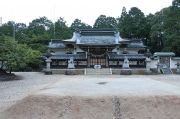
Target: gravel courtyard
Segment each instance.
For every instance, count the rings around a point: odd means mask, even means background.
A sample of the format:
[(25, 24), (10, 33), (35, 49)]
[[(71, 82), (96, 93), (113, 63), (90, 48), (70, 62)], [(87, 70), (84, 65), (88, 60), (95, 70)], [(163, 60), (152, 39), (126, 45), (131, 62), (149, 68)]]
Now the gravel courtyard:
[[(180, 109), (180, 75), (132, 75), (128, 76), (116, 75), (108, 75), (104, 76), (96, 75), (76, 75), (72, 76), (60, 75), (45, 75), (41, 73), (35, 72), (19, 72), (15, 73), (23, 80), (5, 81), (0, 81), (0, 119), (17, 119), (34, 119), (39, 118), (46, 119), (50, 118), (53, 119), (59, 118), (66, 119), (76, 119), (80, 118), (85, 119), (99, 119), (97, 118), (109, 119), (113, 118), (118, 119), (157, 119), (155, 118), (162, 119), (180, 119), (180, 114), (176, 111)], [(147, 112), (140, 115), (136, 114), (137, 108), (140, 112), (143, 110)], [(67, 106), (69, 101), (71, 102), (71, 106), (68, 109)], [(31, 111), (35, 109), (38, 114), (33, 114), (35, 113)], [(152, 105), (156, 107), (156, 111), (155, 109), (146, 107), (152, 107)], [(160, 116), (153, 116), (157, 114), (158, 109)], [(51, 112), (50, 109), (51, 106), (55, 111)], [(57, 109), (57, 111), (55, 107), (61, 105)], [(25, 111), (26, 107), (29, 111), (27, 112)], [(165, 109), (168, 105), (169, 110)], [(87, 115), (88, 108), (90, 112)], [(100, 111), (104, 111), (103, 115)], [(19, 115), (16, 118), (16, 113)], [(165, 110), (161, 112), (162, 108)], [(120, 109), (121, 106), (125, 106)], [(63, 105), (60, 103), (64, 102)], [(14, 109), (16, 111), (14, 114)], [(47, 106), (47, 109), (44, 108)]]

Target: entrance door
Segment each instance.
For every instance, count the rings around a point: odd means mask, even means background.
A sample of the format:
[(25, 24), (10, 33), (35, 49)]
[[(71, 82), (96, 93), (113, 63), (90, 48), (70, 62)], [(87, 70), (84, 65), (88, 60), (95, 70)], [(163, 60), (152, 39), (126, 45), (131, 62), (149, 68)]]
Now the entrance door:
[(106, 56), (107, 48), (97, 47), (91, 47), (93, 48), (89, 48), (89, 63), (90, 67), (94, 67), (94, 65), (101, 65), (101, 67), (105, 67), (107, 62), (106, 60)]
[(105, 56), (101, 57), (103, 56), (100, 57), (98, 56), (91, 56), (90, 59), (90, 66), (93, 67), (95, 65), (102, 65), (100, 66), (105, 67), (106, 65), (106, 57)]

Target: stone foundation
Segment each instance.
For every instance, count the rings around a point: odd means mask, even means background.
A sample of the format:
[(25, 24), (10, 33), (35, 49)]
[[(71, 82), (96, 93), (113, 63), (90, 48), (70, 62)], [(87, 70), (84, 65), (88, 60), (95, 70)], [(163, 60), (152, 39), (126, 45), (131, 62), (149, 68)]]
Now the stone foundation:
[(130, 69), (122, 69), (120, 73), (122, 75), (131, 75), (132, 74), (132, 70)]

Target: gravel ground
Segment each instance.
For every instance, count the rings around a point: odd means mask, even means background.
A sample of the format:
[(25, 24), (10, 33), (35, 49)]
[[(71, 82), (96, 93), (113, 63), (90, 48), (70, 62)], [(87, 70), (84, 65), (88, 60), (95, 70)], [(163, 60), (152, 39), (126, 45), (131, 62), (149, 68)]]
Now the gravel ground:
[(59, 80), (61, 80), (61, 77), (56, 77), (56, 75), (48, 76), (43, 75), (45, 74), (34, 72), (16, 72), (18, 73), (14, 73), (21, 78), (21, 80), (5, 81), (0, 81), (0, 112), (6, 109), (17, 102), (18, 101), (34, 92)]
[[(122, 96), (120, 97), (128, 96), (132, 97), (133, 96), (169, 96), (173, 95), (180, 96), (180, 87), (163, 82), (155, 80), (153, 80), (150, 78), (144, 77), (140, 78), (134, 77), (132, 78), (107, 76), (105, 77), (100, 76), (98, 77), (93, 77), (87, 78), (87, 76), (83, 77), (78, 76), (74, 77), (76, 80), (70, 78), (72, 77), (67, 77), (68, 80), (63, 82), (61, 81), (57, 82), (54, 84), (45, 89), (43, 89), (34, 94), (39, 95), (46, 95), (67, 96), (81, 96), (92, 97), (113, 96)], [(87, 79), (84, 78), (86, 77)]]
[[(101, 76), (97, 75), (85, 75), (87, 76), (81, 75), (72, 76), (58, 75), (45, 75), (41, 73), (33, 72), (19, 72), (15, 74), (22, 78), (22, 80), (6, 81), (0, 81), (0, 112), (4, 111), (13, 105), (18, 101), (33, 94), (38, 94), (39, 92), (43, 93), (47, 93), (47, 91), (46, 90), (50, 91), (48, 93), (55, 92), (53, 93), (58, 94), (62, 96), (62, 94), (66, 93), (67, 86), (68, 87), (72, 87), (76, 85), (73, 89), (68, 91), (77, 91), (83, 90), (83, 93), (82, 93), (78, 95), (83, 95), (87, 96), (88, 95), (84, 92), (89, 90), (89, 96), (93, 96), (95, 94), (92, 92), (96, 92), (97, 95), (101, 93), (102, 94), (102, 92), (98, 92), (98, 87), (97, 88), (97, 90), (89, 88), (84, 88), (87, 87), (92, 86), (92, 81), (94, 87), (94, 83), (97, 86), (105, 86), (106, 88), (101, 88), (105, 92), (107, 92), (103, 94), (103, 96), (112, 94), (110, 93), (113, 89), (113, 86), (118, 87), (117, 82), (126, 84), (119, 89), (124, 90), (126, 90), (127, 86), (132, 86), (131, 90), (129, 90), (129, 93), (134, 93), (134, 92), (138, 94), (138, 93), (137, 89), (145, 94), (149, 91), (147, 90), (155, 91), (157, 96), (160, 91), (160, 94), (165, 95), (169, 92), (173, 92), (173, 94), (178, 95), (179, 95), (180, 87), (180, 75), (144, 75), (146, 76), (140, 75), (132, 75), (128, 76), (116, 75)], [(59, 84), (62, 88), (64, 85), (64, 88), (60, 94), (61, 89), (58, 89), (58, 92), (54, 91), (53, 92), (53, 88), (57, 88)], [(114, 102), (119, 103), (117, 98), (113, 98)], [(155, 86), (153, 87), (157, 90), (150, 90), (151, 86)], [(112, 88), (107, 90), (108, 85), (110, 85)], [(82, 81), (82, 84), (78, 83), (77, 80)], [(148, 86), (149, 89), (146, 89), (146, 86)], [(52, 91), (47, 89), (52, 88)], [(76, 97), (78, 93), (79, 92), (76, 92)], [(84, 87), (81, 87), (83, 83)], [(67, 92), (70, 94), (73, 92)], [(114, 93), (116, 96), (116, 92), (112, 92)], [(91, 81), (89, 83), (89, 80), (93, 80)], [(83, 81), (83, 80), (87, 80), (88, 81)], [(126, 81), (126, 80), (126, 79), (130, 81)], [(138, 83), (139, 81), (139, 85), (138, 87)], [(133, 89), (133, 87), (137, 87), (135, 88)], [(118, 113), (117, 114), (114, 115), (118, 115)], [(76, 80), (71, 80), (74, 79)], [(135, 79), (134, 81), (132, 80)], [(118, 112), (118, 108), (117, 111)]]

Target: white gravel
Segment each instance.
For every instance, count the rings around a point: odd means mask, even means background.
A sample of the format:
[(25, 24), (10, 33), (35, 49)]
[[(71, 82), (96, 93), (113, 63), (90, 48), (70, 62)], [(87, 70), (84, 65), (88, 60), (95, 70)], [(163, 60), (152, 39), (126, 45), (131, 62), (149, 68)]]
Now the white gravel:
[(143, 78), (138, 78), (128, 77), (130, 78), (123, 77), (103, 76), (87, 78), (88, 77), (78, 77), (77, 75), (76, 80), (72, 79), (69, 80), (64, 82), (59, 81), (45, 89), (38, 92), (37, 95), (49, 95), (68, 96), (90, 96), (88, 97), (96, 96), (94, 97), (101, 96), (168, 96), (177, 95), (175, 96), (180, 96), (180, 87), (164, 82), (153, 80), (151, 78), (141, 77)]
[(35, 72), (18, 72), (14, 74), (17, 74), (20, 78), (21, 76), (22, 80), (6, 81), (0, 81), (0, 112), (6, 109), (17, 102), (17, 101), (22, 99), (23, 98), (27, 96), (35, 91), (36, 91), (56, 81), (61, 79), (59, 76), (57, 79), (55, 75), (51, 76), (45, 76), (44, 74)]
[[(81, 75), (72, 76), (58, 75), (45, 75), (41, 73), (33, 72), (18, 72), (14, 74), (16, 74), (21, 77), (22, 77), (22, 80), (6, 81), (0, 81), (0, 113), (14, 104), (19, 100), (33, 93), (33, 94), (37, 92), (37, 91), (43, 93), (54, 93), (60, 95), (68, 94), (79, 95), (100, 95), (98, 94), (105, 95), (111, 95), (119, 93), (123, 95), (126, 94), (152, 94), (165, 94), (163, 95), (172, 94), (179, 95), (180, 89), (180, 75), (155, 75), (151, 76), (133, 75), (129, 76), (115, 75), (102, 76), (96, 75), (85, 75), (87, 76)], [(99, 84), (97, 83), (102, 83), (104, 82), (107, 84)]]

